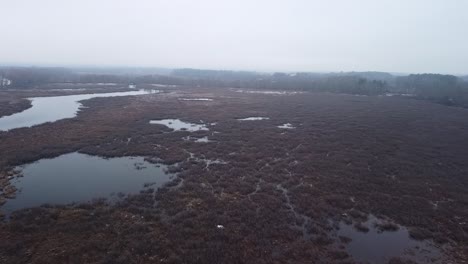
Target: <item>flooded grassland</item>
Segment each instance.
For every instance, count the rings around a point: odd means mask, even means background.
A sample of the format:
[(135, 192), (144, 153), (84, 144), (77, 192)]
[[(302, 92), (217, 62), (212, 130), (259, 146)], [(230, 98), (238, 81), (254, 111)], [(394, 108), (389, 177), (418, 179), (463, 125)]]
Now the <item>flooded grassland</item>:
[[(13, 211), (0, 225), (0, 263), (64, 263), (69, 262), (92, 263), (369, 263), (460, 263), (467, 260), (468, 224), (467, 195), (468, 149), (464, 144), (468, 139), (468, 111), (405, 98), (389, 97), (363, 97), (314, 93), (259, 93), (239, 92), (227, 89), (172, 89), (171, 93), (93, 99), (82, 101), (83, 107), (76, 117), (0, 133), (0, 164), (3, 195), (8, 189), (8, 200), (4, 206), (26, 194), (26, 187), (21, 191), (14, 191), (15, 181), (33, 177), (25, 173), (23, 178), (15, 178), (13, 170), (22, 165), (45, 159), (57, 158), (76, 153), (108, 158), (143, 157), (152, 164), (167, 166), (166, 171), (175, 175), (160, 185), (117, 191), (127, 192), (116, 202), (100, 199), (71, 204), (55, 203)], [(47, 179), (61, 185), (66, 190), (72, 188), (61, 179)], [(96, 191), (95, 198), (106, 197), (109, 191)], [(183, 100), (179, 98), (209, 98), (213, 100)], [(372, 252), (362, 249), (373, 245)], [(373, 224), (377, 218), (386, 220)]]

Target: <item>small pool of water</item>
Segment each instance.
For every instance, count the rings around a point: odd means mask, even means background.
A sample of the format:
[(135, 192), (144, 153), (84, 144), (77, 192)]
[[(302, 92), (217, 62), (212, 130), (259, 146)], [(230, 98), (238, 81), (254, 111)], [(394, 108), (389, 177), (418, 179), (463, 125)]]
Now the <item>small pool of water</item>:
[(31, 101), (32, 107), (21, 112), (0, 118), (0, 131), (6, 131), (17, 128), (25, 127), (29, 127), (49, 122), (54, 122), (62, 119), (75, 117), (82, 105), (79, 101), (86, 100), (93, 98), (104, 97), (128, 96), (141, 95), (160, 92), (157, 90), (141, 90), (137, 91), (121, 92), (72, 95), (63, 96), (43, 97), (27, 98)]
[(154, 124), (163, 125), (175, 131), (190, 131), (209, 130), (206, 126), (205, 124), (199, 124), (186, 122), (182, 121), (179, 119), (164, 119), (162, 120), (152, 120), (151, 119), (150, 124)]
[(235, 90), (235, 91), (240, 93), (255, 94), (275, 95), (292, 95), (302, 93), (304, 92), (294, 91), (282, 91), (264, 90), (244, 90), (240, 89), (242, 90)]
[(278, 126), (278, 128), (285, 129), (293, 129), (296, 127), (292, 126), (293, 125), (289, 123), (285, 123), (285, 124)]
[(236, 120), (243, 121), (254, 121), (263, 120), (267, 120), (271, 118), (267, 117), (249, 117), (247, 118), (238, 119)]
[(74, 202), (83, 202), (102, 197), (108, 198), (117, 193), (137, 193), (144, 188), (144, 184), (152, 184), (151, 188), (158, 188), (171, 180), (175, 175), (165, 173), (166, 165), (154, 164), (144, 161), (144, 157), (134, 157), (104, 158), (77, 153), (70, 153), (51, 159), (43, 159), (36, 162), (19, 167), (24, 177), (12, 179), (12, 183), (17, 189), (16, 198), (9, 199), (0, 209), (8, 213), (19, 209), (37, 206), (44, 204), (66, 204)]
[(209, 140), (207, 136), (199, 138), (188, 136), (186, 137), (184, 137), (183, 140), (188, 141), (190, 141), (200, 143), (207, 143), (212, 141), (210, 140)]
[(162, 84), (151, 84), (151, 86), (165, 88), (173, 88), (178, 87), (178, 85)]
[(179, 100), (184, 101), (213, 101), (213, 99), (209, 98), (179, 98)]
[(370, 230), (367, 232), (358, 231), (353, 225), (348, 225), (342, 222), (339, 226), (338, 235), (353, 239), (346, 246), (348, 253), (356, 260), (366, 263), (387, 263), (392, 257), (399, 257), (412, 260), (418, 263), (425, 263), (430, 260), (434, 263), (441, 263), (436, 260), (442, 257), (440, 250), (427, 241), (419, 241), (411, 239), (408, 231), (405, 227), (399, 226), (398, 230), (394, 231), (381, 231), (374, 225), (381, 222), (381, 220), (371, 215), (368, 220), (362, 224)]

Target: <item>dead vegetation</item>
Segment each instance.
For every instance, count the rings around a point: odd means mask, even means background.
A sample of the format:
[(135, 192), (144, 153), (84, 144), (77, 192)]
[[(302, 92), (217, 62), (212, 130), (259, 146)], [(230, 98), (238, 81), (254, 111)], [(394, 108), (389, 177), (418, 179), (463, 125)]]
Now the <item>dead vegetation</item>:
[(30, 101), (26, 99), (14, 99), (3, 97), (0, 101), (0, 118), (2, 117), (11, 115), (15, 113), (23, 111), (31, 107), (32, 106)]
[[(38, 126), (0, 133), (0, 168), (7, 169), (20, 164), (75, 151), (107, 157), (137, 155), (171, 164), (180, 175), (174, 182), (156, 192), (149, 189), (137, 195), (127, 197), (115, 207), (102, 202), (81, 205), (35, 208), (14, 213), (10, 221), (0, 224), (0, 263), (65, 263), (259, 263), (354, 263), (344, 248), (337, 250), (333, 234), (339, 221), (365, 222), (369, 213), (386, 217), (396, 222), (379, 226), (384, 232), (393, 230), (396, 224), (408, 227), (413, 238), (430, 239), (453, 245), (452, 255), (459, 261), (467, 261), (468, 225), (462, 223), (467, 219), (468, 149), (463, 143), (468, 141), (468, 111), (419, 101), (390, 97), (360, 97), (340, 95), (306, 93), (286, 96), (267, 96), (212, 89), (215, 101), (201, 104), (180, 101), (175, 97), (152, 95), (141, 97), (97, 98), (84, 102), (87, 107), (75, 118)], [(164, 127), (148, 125), (149, 120), (175, 118), (191, 122), (217, 123), (208, 131), (167, 131)], [(189, 135), (199, 137), (209, 136), (213, 142), (202, 144), (181, 139)], [(242, 122), (235, 120), (247, 116), (269, 116), (269, 120)], [(297, 129), (284, 131), (275, 126), (289, 122)], [(207, 165), (207, 160), (221, 160), (225, 162)], [(430, 202), (449, 200), (435, 207)], [(389, 263), (406, 263), (397, 258)], [(342, 245), (350, 242), (345, 238), (340, 238)]]

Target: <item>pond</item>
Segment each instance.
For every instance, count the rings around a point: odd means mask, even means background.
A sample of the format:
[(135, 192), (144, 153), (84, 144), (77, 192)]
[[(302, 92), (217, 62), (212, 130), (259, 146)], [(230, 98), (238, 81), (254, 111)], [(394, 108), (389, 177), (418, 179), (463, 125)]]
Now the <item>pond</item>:
[(367, 232), (358, 231), (353, 225), (348, 225), (342, 222), (339, 225), (338, 235), (350, 238), (352, 239), (347, 245), (347, 251), (355, 260), (362, 261), (366, 263), (387, 263), (392, 257), (400, 257), (403, 259), (409, 259), (413, 261), (421, 262), (425, 263), (430, 260), (434, 263), (440, 263), (435, 261), (442, 256), (439, 249), (434, 246), (428, 241), (418, 241), (410, 238), (408, 230), (404, 227), (398, 225), (398, 230), (394, 231), (382, 231), (375, 225), (383, 221), (370, 214), (369, 219), (361, 225), (368, 228)]
[(10, 199), (0, 209), (7, 213), (15, 210), (37, 206), (47, 203), (52, 204), (63, 204), (89, 201), (95, 198), (108, 198), (117, 193), (137, 193), (144, 188), (145, 183), (155, 189), (170, 181), (176, 175), (165, 173), (166, 165), (154, 164), (145, 161), (143, 157), (134, 157), (104, 158), (77, 153), (70, 153), (51, 159), (43, 159), (36, 162), (18, 167), (24, 176), (12, 179), (12, 183), (17, 189), (16, 198)]
[(163, 125), (175, 131), (190, 131), (190, 132), (202, 130), (209, 130), (206, 126), (205, 124), (199, 124), (186, 122), (182, 121), (179, 119), (164, 119), (162, 120), (152, 120), (151, 119), (150, 124), (154, 124)]
[(17, 128), (25, 127), (29, 127), (49, 122), (54, 122), (62, 119), (75, 117), (82, 106), (80, 101), (93, 98), (104, 97), (128, 96), (148, 94), (160, 92), (156, 90), (140, 90), (138, 91), (121, 92), (107, 93), (87, 94), (60, 96), (27, 98), (31, 101), (32, 107), (21, 112), (0, 118), (0, 131), (6, 131)]

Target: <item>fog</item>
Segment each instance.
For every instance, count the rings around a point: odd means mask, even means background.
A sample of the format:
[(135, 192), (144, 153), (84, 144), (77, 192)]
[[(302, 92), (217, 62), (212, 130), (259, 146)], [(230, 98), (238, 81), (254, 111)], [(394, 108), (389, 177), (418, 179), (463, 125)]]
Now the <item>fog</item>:
[(246, 1), (192, 0), (88, 0), (74, 1), (52, 0), (0, 0), (0, 64), (43, 65), (77, 65), (187, 67), (199, 68), (270, 71), (357, 71), (372, 70), (394, 72), (431, 72), (461, 74), (467, 74), (468, 50), (467, 17), (468, 1), (460, 0), (414, 0), (410, 1), (396, 0), (374, 1), (370, 0), (330, 1), (294, 0), (290, 1), (268, 0)]

